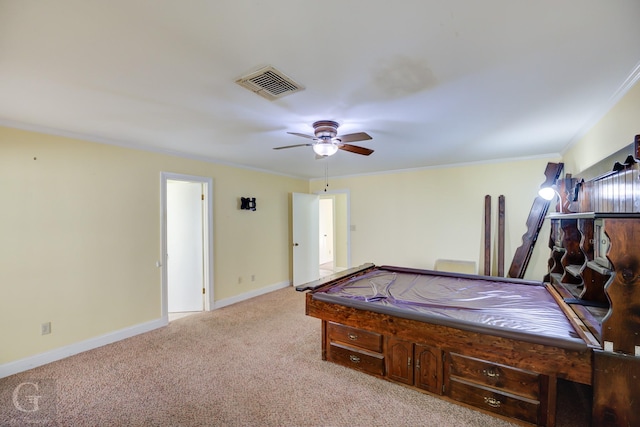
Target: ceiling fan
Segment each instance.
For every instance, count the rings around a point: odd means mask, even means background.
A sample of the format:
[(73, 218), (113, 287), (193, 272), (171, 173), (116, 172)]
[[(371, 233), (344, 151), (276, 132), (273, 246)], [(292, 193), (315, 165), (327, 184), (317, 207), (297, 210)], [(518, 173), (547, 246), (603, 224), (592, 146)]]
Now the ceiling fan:
[(371, 136), (364, 132), (353, 133), (344, 135), (337, 135), (338, 123), (334, 121), (322, 120), (313, 123), (314, 132), (314, 136), (310, 135), (292, 132), (287, 133), (305, 138), (312, 139), (313, 143), (291, 145), (273, 148), (277, 150), (305, 146), (311, 146), (316, 154), (321, 157), (325, 157), (330, 156), (336, 153), (338, 149), (367, 156), (374, 152), (374, 150), (349, 144), (347, 143), (357, 141), (372, 140)]

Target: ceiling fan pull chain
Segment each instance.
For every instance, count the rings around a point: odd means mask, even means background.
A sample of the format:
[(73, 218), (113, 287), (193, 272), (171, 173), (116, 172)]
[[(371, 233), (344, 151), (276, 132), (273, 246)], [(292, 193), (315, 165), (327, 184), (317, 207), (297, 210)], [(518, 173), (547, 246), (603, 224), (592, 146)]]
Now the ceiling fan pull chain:
[(324, 191), (327, 192), (327, 188), (329, 187), (328, 178), (328, 159), (324, 159), (326, 160), (325, 167), (325, 187)]

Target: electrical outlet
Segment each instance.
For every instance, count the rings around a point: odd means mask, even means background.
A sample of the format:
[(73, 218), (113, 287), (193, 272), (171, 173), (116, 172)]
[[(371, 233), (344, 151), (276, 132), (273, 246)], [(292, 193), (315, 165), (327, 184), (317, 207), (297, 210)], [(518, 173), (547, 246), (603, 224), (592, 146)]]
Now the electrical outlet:
[(46, 322), (41, 324), (41, 335), (46, 335), (51, 333), (51, 322)]
[(251, 280), (252, 282), (255, 281), (255, 275), (251, 275)]
[(241, 284), (242, 282), (242, 278), (240, 275), (238, 278), (238, 284)]

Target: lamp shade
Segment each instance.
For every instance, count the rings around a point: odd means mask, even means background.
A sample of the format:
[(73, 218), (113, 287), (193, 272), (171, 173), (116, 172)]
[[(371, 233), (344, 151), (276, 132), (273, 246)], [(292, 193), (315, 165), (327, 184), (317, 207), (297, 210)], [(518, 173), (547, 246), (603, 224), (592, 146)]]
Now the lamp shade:
[(542, 187), (538, 192), (539, 196), (548, 201), (550, 201), (554, 198), (556, 194), (556, 190), (552, 187)]
[(315, 153), (320, 156), (330, 156), (336, 153), (338, 149), (337, 145), (330, 141), (321, 141), (316, 143), (313, 147)]

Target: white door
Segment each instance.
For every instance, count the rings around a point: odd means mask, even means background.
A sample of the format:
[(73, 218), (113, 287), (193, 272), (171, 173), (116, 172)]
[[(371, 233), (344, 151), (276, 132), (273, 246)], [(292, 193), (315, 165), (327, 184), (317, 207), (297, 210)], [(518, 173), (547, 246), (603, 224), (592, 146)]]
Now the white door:
[(292, 193), (292, 211), (293, 265), (293, 286), (295, 286), (319, 279), (319, 196), (311, 194)]
[(204, 227), (203, 204), (203, 191), (201, 183), (169, 180), (167, 184), (167, 264), (168, 286), (168, 312), (181, 312), (202, 311), (204, 307), (204, 250), (203, 233)]

